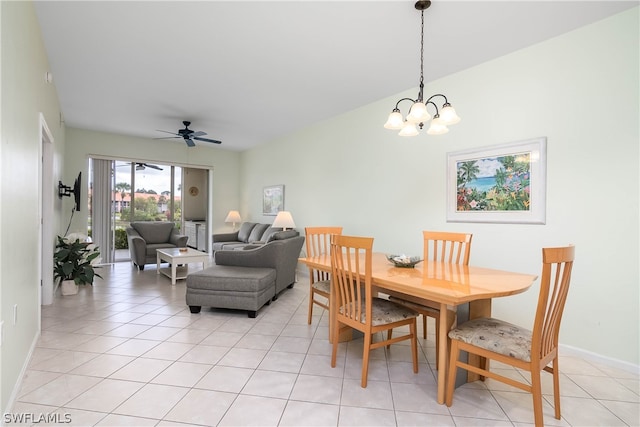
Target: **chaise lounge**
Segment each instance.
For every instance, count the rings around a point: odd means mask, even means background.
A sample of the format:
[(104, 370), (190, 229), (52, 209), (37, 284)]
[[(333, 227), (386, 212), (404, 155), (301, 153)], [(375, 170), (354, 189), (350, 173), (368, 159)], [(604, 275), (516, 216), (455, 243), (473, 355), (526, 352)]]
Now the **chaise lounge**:
[(258, 310), (266, 304), (276, 300), (279, 293), (287, 287), (292, 287), (295, 282), (297, 262), (305, 238), (296, 231), (290, 230), (276, 233), (273, 240), (262, 245), (251, 245), (242, 250), (220, 250), (215, 252), (215, 265), (187, 276), (186, 285), (186, 302), (192, 313), (199, 313), (202, 306), (217, 308), (246, 310), (249, 318), (256, 317)]

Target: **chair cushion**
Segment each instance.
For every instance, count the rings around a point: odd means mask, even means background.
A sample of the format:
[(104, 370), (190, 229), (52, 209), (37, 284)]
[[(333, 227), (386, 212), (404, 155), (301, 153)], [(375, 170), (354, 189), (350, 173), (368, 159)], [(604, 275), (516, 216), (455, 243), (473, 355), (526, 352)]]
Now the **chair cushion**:
[(325, 293), (328, 294), (330, 293), (330, 282), (329, 280), (323, 281), (317, 281), (312, 284), (313, 288)]
[(531, 331), (513, 324), (493, 318), (479, 318), (464, 323), (448, 332), (449, 337), (478, 347), (527, 362), (531, 362)]
[(251, 232), (256, 225), (256, 223), (250, 222), (244, 222), (241, 226), (238, 233), (238, 241), (246, 243), (248, 243)]
[[(418, 313), (410, 309), (382, 298), (372, 298), (372, 325), (375, 326), (391, 323), (418, 316)], [(365, 301), (362, 301), (362, 317), (360, 320), (362, 324), (366, 323)], [(341, 307), (339, 311), (343, 314), (343, 307)]]
[(145, 241), (148, 244), (164, 243), (169, 242), (169, 238), (174, 227), (174, 222), (153, 222), (135, 222), (130, 225), (136, 230)]
[(248, 242), (252, 242), (261, 241), (263, 235), (266, 230), (270, 227), (269, 224), (256, 224), (252, 230), (248, 238)]

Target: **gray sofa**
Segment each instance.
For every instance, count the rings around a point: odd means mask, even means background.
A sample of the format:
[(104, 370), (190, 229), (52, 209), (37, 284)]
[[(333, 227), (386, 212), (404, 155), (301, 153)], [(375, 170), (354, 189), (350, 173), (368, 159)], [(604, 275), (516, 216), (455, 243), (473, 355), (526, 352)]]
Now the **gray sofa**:
[(165, 248), (186, 247), (188, 238), (186, 235), (180, 235), (173, 222), (161, 221), (140, 221), (133, 222), (126, 229), (128, 244), (132, 262), (141, 270), (144, 270), (145, 264), (156, 264), (156, 249)]
[(282, 231), (282, 228), (272, 227), (268, 224), (264, 224), (251, 222), (243, 222), (238, 231), (230, 233), (220, 233), (212, 235), (212, 247), (213, 251), (224, 250), (244, 249), (246, 245), (255, 245), (264, 244), (274, 239), (274, 233)]
[(258, 310), (264, 305), (276, 300), (279, 293), (286, 288), (294, 285), (296, 277), (296, 267), (305, 238), (294, 230), (277, 232), (273, 240), (264, 244), (248, 246), (243, 250), (217, 250), (214, 257), (216, 265), (188, 275), (186, 282), (186, 302), (192, 313), (199, 313), (202, 306), (220, 308), (246, 310), (249, 317), (255, 317)]

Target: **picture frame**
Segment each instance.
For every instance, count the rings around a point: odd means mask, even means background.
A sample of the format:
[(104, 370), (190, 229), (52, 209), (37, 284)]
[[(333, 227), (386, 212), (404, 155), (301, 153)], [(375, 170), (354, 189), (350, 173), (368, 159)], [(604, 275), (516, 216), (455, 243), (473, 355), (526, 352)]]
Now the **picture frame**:
[(263, 187), (263, 215), (276, 216), (278, 212), (284, 210), (284, 185), (274, 185), (270, 186)]
[(546, 137), (536, 138), (491, 146), (447, 153), (447, 222), (515, 223), (528, 224), (546, 224)]

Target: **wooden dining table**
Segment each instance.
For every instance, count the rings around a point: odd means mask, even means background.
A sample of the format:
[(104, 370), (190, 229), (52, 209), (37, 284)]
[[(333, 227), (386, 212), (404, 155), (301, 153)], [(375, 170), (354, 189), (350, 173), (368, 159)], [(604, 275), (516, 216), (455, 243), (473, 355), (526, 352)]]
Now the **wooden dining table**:
[[(456, 309), (468, 305), (468, 318), (491, 317), (492, 298), (514, 295), (526, 291), (537, 279), (536, 275), (526, 274), (434, 261), (423, 261), (413, 268), (404, 268), (396, 267), (388, 261), (384, 253), (374, 253), (372, 259), (372, 283), (376, 291), (386, 294), (398, 296), (419, 303), (426, 303), (439, 308), (440, 312), (438, 349), (440, 363), (445, 369), (438, 369), (438, 403), (444, 404), (445, 392), (445, 382), (448, 359), (448, 350), (447, 309)], [(310, 268), (331, 272), (331, 261), (329, 253), (321, 256), (301, 258), (298, 260)], [(469, 373), (466, 381), (472, 381), (478, 378), (476, 374)], [(335, 313), (330, 310), (330, 325), (336, 321)], [(482, 361), (470, 358), (469, 363), (478, 366)], [(335, 307), (334, 303), (330, 300), (330, 308)], [(330, 337), (330, 341), (341, 337)]]

